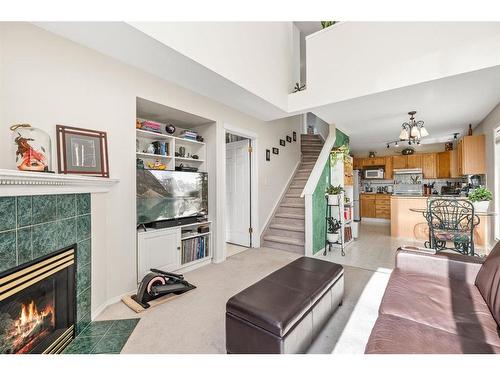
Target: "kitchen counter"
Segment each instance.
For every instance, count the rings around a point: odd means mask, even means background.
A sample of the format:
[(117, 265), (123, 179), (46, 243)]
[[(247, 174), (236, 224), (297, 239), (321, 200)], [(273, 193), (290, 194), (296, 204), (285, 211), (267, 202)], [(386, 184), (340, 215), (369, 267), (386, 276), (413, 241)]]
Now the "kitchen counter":
[[(440, 197), (436, 195), (428, 196), (413, 196), (391, 195), (391, 237), (406, 238), (419, 241), (424, 242), (428, 240), (429, 231), (427, 222), (422, 213), (409, 210), (411, 209), (426, 209), (428, 197)], [(485, 242), (488, 237), (488, 230), (491, 218), (481, 218), (480, 223), (476, 228), (474, 234), (474, 243), (479, 246), (484, 246)]]

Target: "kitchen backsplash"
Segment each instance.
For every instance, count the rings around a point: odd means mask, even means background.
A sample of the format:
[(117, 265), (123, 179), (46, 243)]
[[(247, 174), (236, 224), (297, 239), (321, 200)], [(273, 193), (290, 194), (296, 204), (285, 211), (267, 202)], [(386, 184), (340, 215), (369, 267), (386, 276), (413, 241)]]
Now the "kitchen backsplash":
[[(435, 183), (434, 188), (439, 194), (442, 186), (446, 186), (448, 182), (454, 183), (455, 182), (461, 182), (466, 181), (466, 179), (458, 178), (450, 178), (446, 179), (423, 179), (421, 184), (428, 184)], [(394, 180), (362, 180), (362, 187), (361, 191), (365, 191), (367, 184), (372, 187), (373, 191), (376, 192), (379, 187), (382, 188), (386, 187), (389, 185), (394, 185)]]

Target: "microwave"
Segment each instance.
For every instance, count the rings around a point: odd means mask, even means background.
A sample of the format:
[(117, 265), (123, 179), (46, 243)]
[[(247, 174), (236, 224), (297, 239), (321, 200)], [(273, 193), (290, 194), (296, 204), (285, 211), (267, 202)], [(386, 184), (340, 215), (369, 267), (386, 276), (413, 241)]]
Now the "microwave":
[(368, 169), (364, 171), (364, 179), (384, 179), (384, 169), (380, 168), (376, 169)]

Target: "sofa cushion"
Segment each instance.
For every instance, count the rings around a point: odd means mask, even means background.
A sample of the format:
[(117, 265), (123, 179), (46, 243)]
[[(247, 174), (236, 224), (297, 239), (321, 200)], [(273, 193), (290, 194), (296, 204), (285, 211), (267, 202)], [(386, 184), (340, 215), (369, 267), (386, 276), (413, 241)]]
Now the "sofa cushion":
[(292, 262), (242, 291), (229, 299), (226, 305), (226, 312), (247, 321), (276, 335), (283, 337), (304, 315), (313, 305), (343, 273), (343, 267), (337, 264), (317, 259), (302, 257)]
[(500, 347), (500, 340), (497, 325), (477, 288), (473, 285), (458, 280), (439, 277), (433, 277), (425, 274), (405, 272), (395, 269), (391, 276), (379, 309), (380, 314), (388, 314), (404, 318), (436, 328), (477, 341), (486, 342)]
[(484, 262), (476, 278), (476, 284), (498, 325), (500, 326), (500, 241), (499, 241)]
[(364, 352), (370, 354), (456, 354), (479, 353), (486, 354), (491, 353), (500, 354), (500, 348), (489, 344), (461, 336), (416, 322), (392, 315), (380, 315), (375, 324)]

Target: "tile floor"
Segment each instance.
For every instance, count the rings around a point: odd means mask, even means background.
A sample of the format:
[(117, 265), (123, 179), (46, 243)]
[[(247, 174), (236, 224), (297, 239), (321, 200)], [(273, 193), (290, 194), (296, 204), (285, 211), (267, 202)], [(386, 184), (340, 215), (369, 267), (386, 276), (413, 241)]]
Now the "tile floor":
[(137, 325), (139, 318), (131, 318), (133, 319), (113, 320), (103, 320), (90, 322), (64, 351), (64, 354), (119, 354)]

